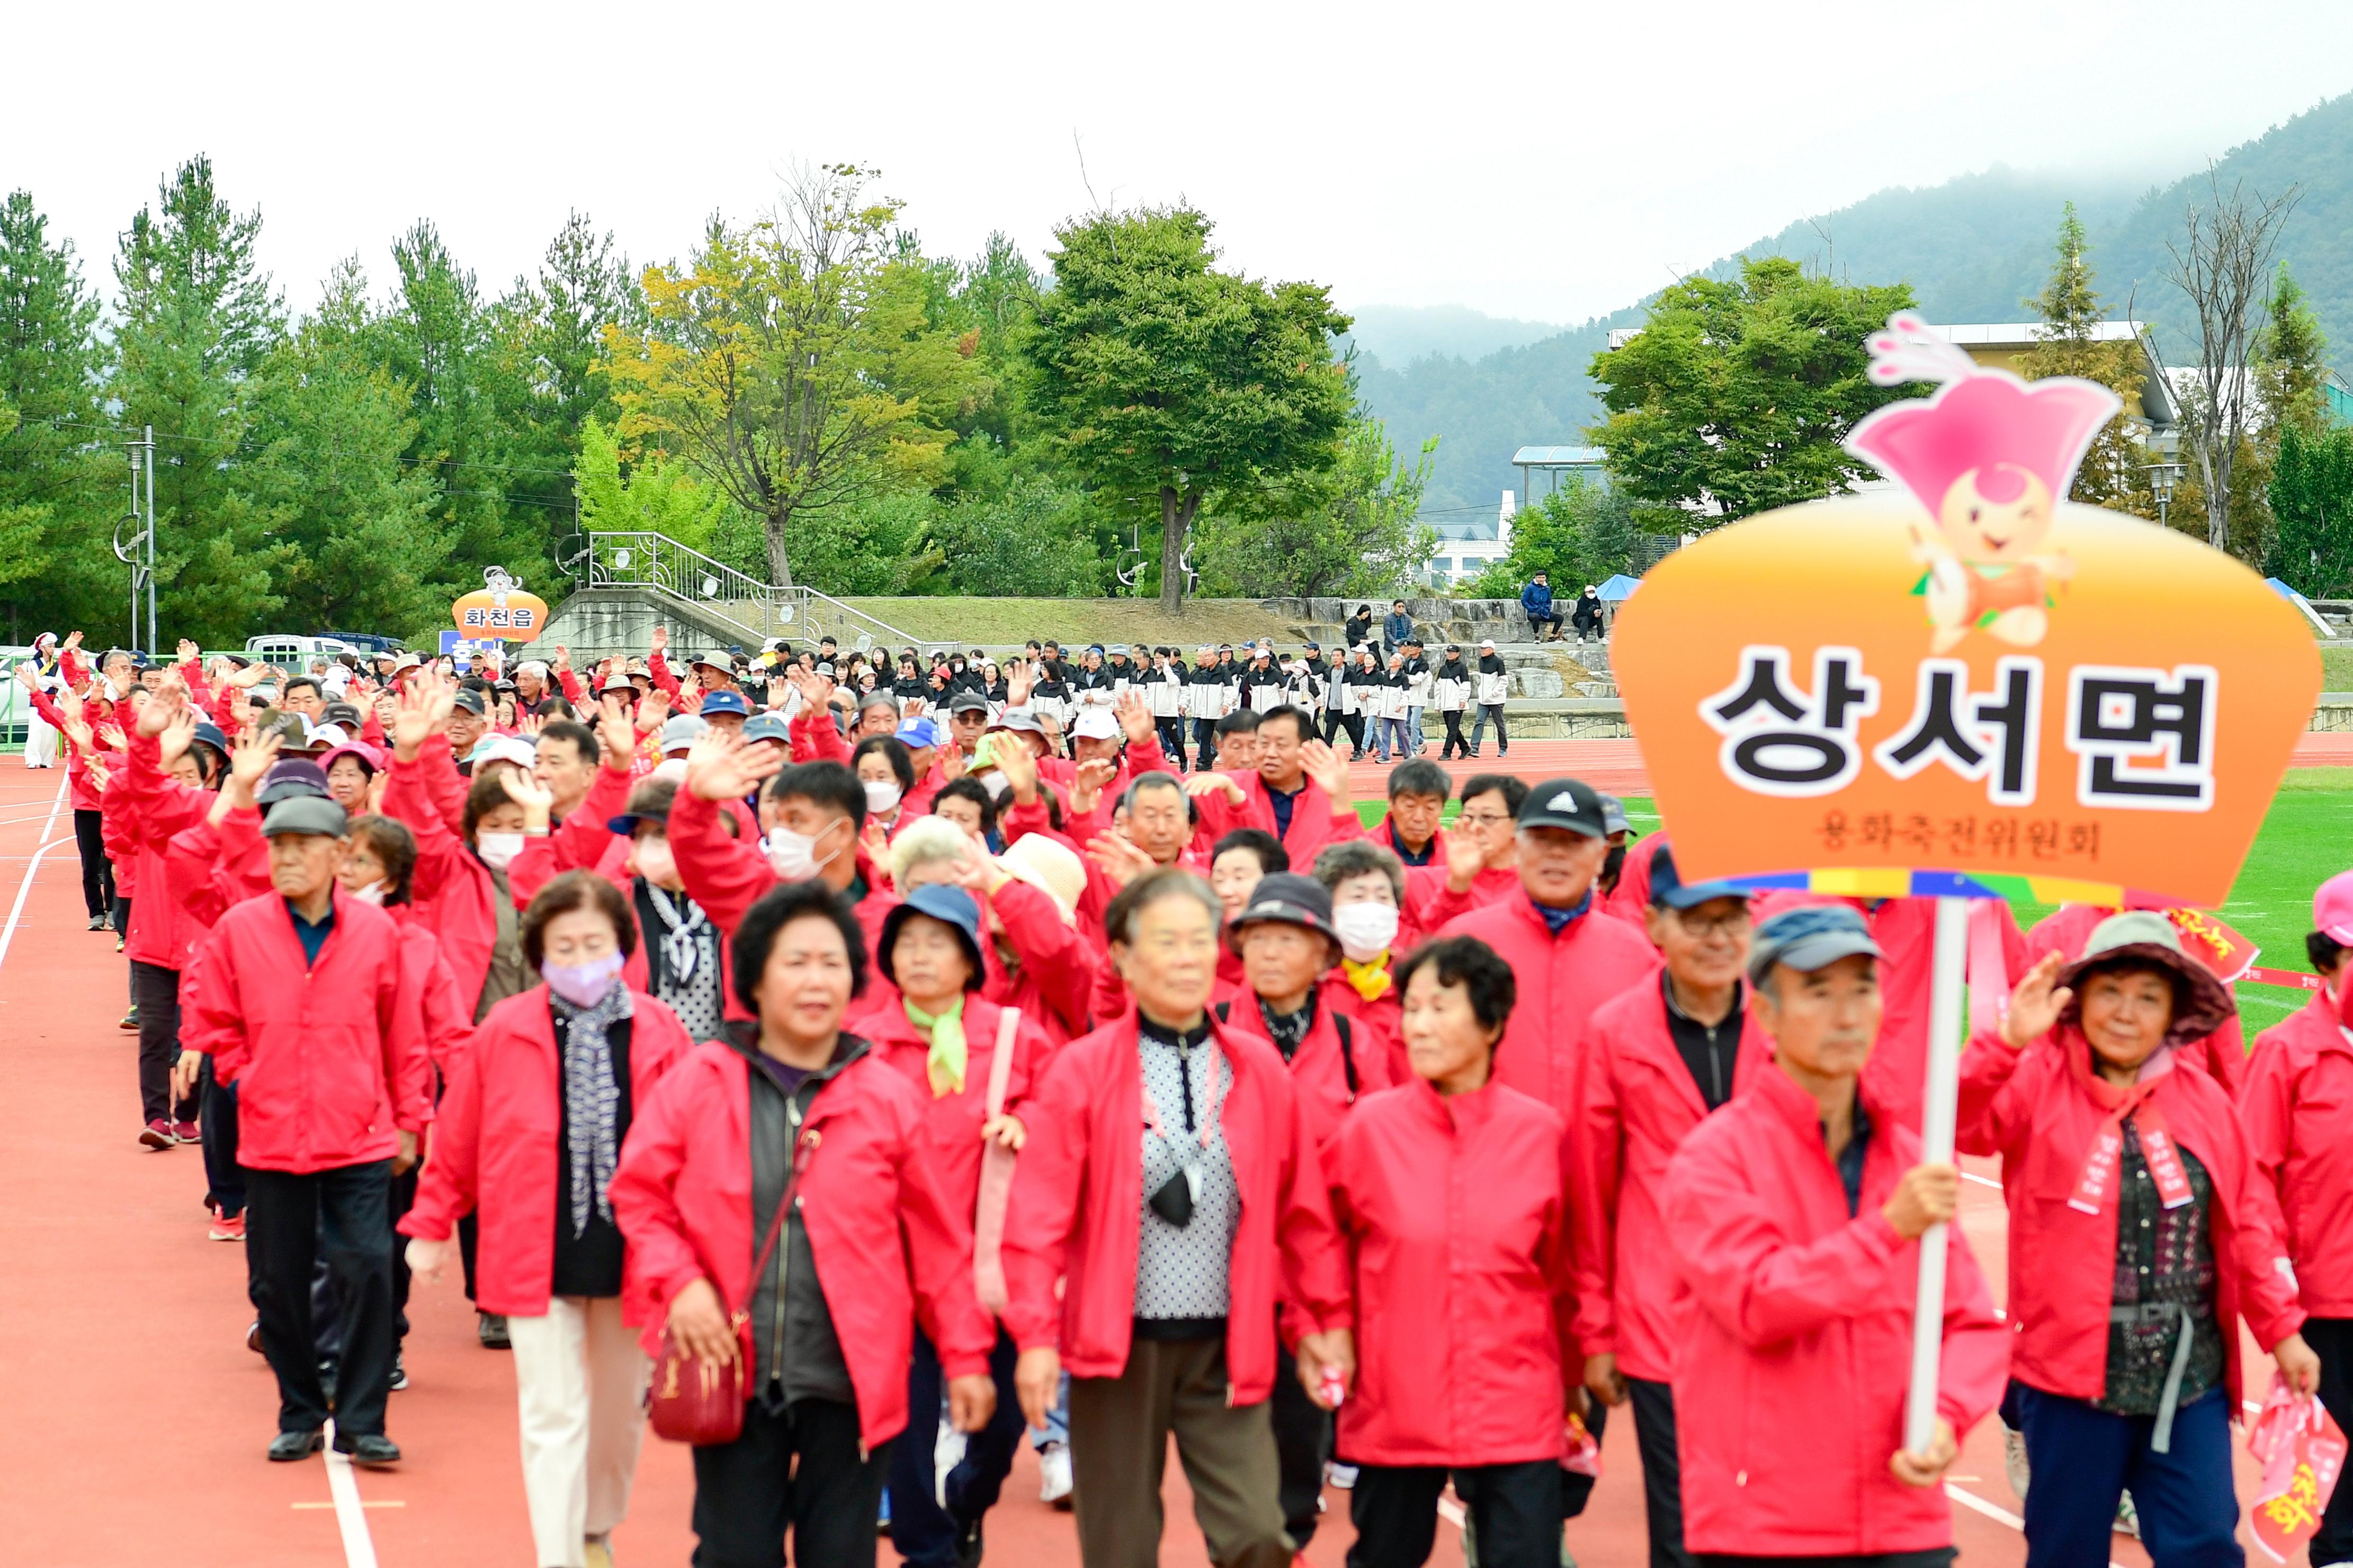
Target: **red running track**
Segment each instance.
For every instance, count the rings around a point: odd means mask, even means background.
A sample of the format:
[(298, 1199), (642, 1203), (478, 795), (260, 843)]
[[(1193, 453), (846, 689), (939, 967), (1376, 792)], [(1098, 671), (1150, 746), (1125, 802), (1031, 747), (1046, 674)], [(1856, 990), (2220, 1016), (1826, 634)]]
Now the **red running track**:
[[(274, 1467), (261, 1454), (274, 1426), (274, 1387), (263, 1363), (242, 1344), (249, 1317), (240, 1248), (206, 1240), (198, 1151), (138, 1149), (134, 1037), (116, 1028), (125, 1005), (125, 967), (109, 937), (84, 931), (69, 810), (58, 809), (58, 774), (21, 772), (0, 767), (0, 911), (17, 910), (0, 948), (0, 1050), (12, 1112), (0, 1156), (0, 1505), (13, 1560), (48, 1568), (109, 1568), (161, 1555), (194, 1568), (529, 1568), (532, 1555), (522, 1491), (510, 1359), (475, 1344), (472, 1315), (455, 1283), (417, 1289), (407, 1346), (410, 1389), (393, 1397), (389, 1428), (408, 1457), (394, 1473), (351, 1472), (357, 1506), (338, 1513), (325, 1461)], [(688, 1560), (691, 1476), (683, 1450), (649, 1438), (631, 1516), (615, 1536), (617, 1560), (635, 1568)], [(1634, 1568), (1646, 1560), (1631, 1422), (1620, 1420), (1604, 1439), (1606, 1475), (1567, 1542), (1586, 1568)], [(990, 1561), (1021, 1568), (1076, 1568), (1071, 1521), (1037, 1502), (1036, 1468), (1025, 1453), (989, 1525)], [(1970, 1436), (1953, 1485), (1990, 1509), (2015, 1514), (1993, 1422)], [(1999, 1519), (1957, 1505), (1955, 1531), (1968, 1563), (2021, 1563), (2022, 1540)], [(1963, 1224), (1999, 1288), (2004, 1215), (1992, 1186), (1969, 1183)], [(1177, 1466), (1171, 1462), (1166, 1563), (1201, 1568), (1207, 1561)], [(1345, 1494), (1335, 1491), (1307, 1558), (1317, 1568), (1340, 1568), (1349, 1539)], [(1546, 749), (1627, 742), (1535, 742), (1514, 747), (1509, 762), (1546, 772), (1571, 764)], [(1458, 1531), (1442, 1527), (1436, 1564), (1461, 1563)], [(2113, 1557), (2136, 1568), (2147, 1559), (2119, 1537)]]

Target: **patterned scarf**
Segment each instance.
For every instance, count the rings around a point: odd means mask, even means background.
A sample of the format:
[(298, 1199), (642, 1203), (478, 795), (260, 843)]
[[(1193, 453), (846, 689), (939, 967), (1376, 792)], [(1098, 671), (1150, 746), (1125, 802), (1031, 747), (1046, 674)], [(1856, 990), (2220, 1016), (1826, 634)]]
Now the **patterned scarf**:
[(936, 1016), (924, 1011), (902, 996), (902, 1005), (911, 1023), (928, 1033), (927, 1076), (934, 1098), (964, 1090), (969, 1048), (963, 1023), (965, 999), (961, 994), (953, 1005)]
[(555, 1016), (568, 1027), (562, 1057), (569, 1166), (571, 1217), (575, 1237), (585, 1235), (592, 1205), (596, 1215), (612, 1223), (608, 1190), (617, 1160), (619, 1093), (607, 1032), (615, 1022), (634, 1016), (630, 991), (617, 975), (605, 995), (592, 1006), (579, 1007), (552, 991), (548, 994)]
[(692, 1038), (701, 1041), (714, 1037), (722, 1021), (723, 1007), (717, 958), (718, 932), (699, 905), (686, 894), (672, 895), (649, 882), (645, 883), (649, 900), (664, 928), (660, 940), (660, 966), (657, 978), (657, 994), (679, 1012)]

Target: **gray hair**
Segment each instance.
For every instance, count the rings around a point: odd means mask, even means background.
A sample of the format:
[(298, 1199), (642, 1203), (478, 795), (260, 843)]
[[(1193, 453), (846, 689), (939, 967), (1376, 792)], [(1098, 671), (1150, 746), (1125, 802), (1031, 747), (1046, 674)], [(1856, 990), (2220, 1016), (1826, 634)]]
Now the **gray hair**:
[(1192, 873), (1175, 866), (1160, 868), (1139, 876), (1115, 895), (1103, 916), (1107, 939), (1122, 944), (1133, 942), (1134, 922), (1145, 910), (1172, 899), (1191, 899), (1205, 910), (1214, 929), (1224, 918), (1223, 904), (1208, 882)]
[(1405, 877), (1401, 862), (1394, 853), (1366, 839), (1350, 839), (1327, 845), (1315, 858), (1311, 874), (1328, 890), (1335, 888), (1341, 882), (1366, 873), (1380, 872), (1388, 879), (1395, 901), (1401, 909), (1405, 902)]

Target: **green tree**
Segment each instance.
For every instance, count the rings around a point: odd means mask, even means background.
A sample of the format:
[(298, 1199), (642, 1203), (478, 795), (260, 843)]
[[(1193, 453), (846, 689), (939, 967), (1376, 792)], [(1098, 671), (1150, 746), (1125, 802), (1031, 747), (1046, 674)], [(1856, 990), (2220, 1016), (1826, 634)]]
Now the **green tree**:
[(122, 510), (121, 448), (107, 447), (101, 378), (105, 359), (96, 329), (100, 304), (84, 282), (71, 241), (49, 241), (45, 218), (28, 192), (17, 191), (0, 203), (0, 602), (7, 605), (9, 641), (25, 643), (37, 630), (100, 624), (100, 614), (120, 608), (125, 571), (92, 542)]
[(1439, 442), (1432, 437), (1410, 462), (1396, 451), (1381, 421), (1359, 405), (1341, 439), (1340, 457), (1331, 468), (1298, 477), (1247, 512), (1212, 513), (1200, 525), (1206, 591), (1252, 597), (1388, 595), (1408, 588), (1436, 550), (1437, 533), (1417, 520)]
[(1794, 260), (1743, 258), (1736, 280), (1690, 277), (1668, 288), (1651, 303), (1644, 328), (1622, 347), (1595, 354), (1588, 373), (1601, 387), (1607, 419), (1589, 432), (1606, 452), (1611, 479), (1632, 500), (1680, 512), (1669, 527), (1703, 529), (1784, 505), (1845, 492), (1876, 471), (1841, 448), (1841, 440), (1863, 414), (1912, 393), (1875, 386), (1866, 379), (1866, 337), (1914, 301), (1908, 285), (1853, 286), (1806, 270)]
[[(2137, 342), (2102, 341), (2099, 331), (2106, 319), (2089, 259), (2090, 243), (2073, 201), (2065, 203), (2055, 248), (2057, 258), (2043, 291), (2026, 302), (2041, 321), (2037, 344), (2020, 360), (2020, 374), (2030, 381), (2062, 375), (2091, 380), (2116, 393), (2129, 409), (2137, 405), (2143, 389), (2142, 352)], [(2148, 502), (2143, 468), (2150, 459), (2142, 438), (2142, 428), (2130, 413), (2119, 412), (2094, 438), (2078, 471), (2068, 499), (2137, 512)]]
[(763, 521), (770, 581), (793, 583), (797, 526), (830, 524), (809, 542), (825, 554), (856, 531), (837, 516), (893, 491), (931, 486), (944, 474), (945, 418), (962, 406), (972, 372), (958, 337), (928, 318), (925, 270), (890, 242), (897, 203), (867, 199), (868, 170), (832, 164), (801, 178), (781, 212), (744, 228), (713, 219), (687, 268), (652, 267), (643, 274), (649, 324), (642, 331), (617, 323), (607, 331), (626, 437), (649, 437)]
[(575, 211), (550, 243), (534, 277), (519, 278), (493, 310), (493, 334), (501, 358), (520, 368), (512, 382), (522, 401), (511, 412), (512, 467), (503, 479), (507, 504), (519, 525), (568, 532), (575, 492), (572, 470), (584, 457), (585, 431), (592, 421), (604, 426), (608, 442), (620, 416), (607, 362), (603, 333), (609, 324), (641, 330), (645, 321), (644, 300), (629, 262), (609, 232), (599, 235), (586, 215)]
[(714, 538), (733, 507), (725, 494), (700, 481), (685, 465), (667, 458), (658, 449), (647, 448), (625, 464), (619, 443), (608, 426), (593, 416), (584, 425), (575, 478), (583, 529), (597, 531), (643, 531), (659, 533), (696, 550), (712, 554)]
[(1599, 584), (1613, 574), (1632, 574), (1641, 536), (1632, 500), (1620, 490), (1581, 478), (1575, 478), (1517, 513), (1513, 521), (1510, 553), (1489, 565), (1466, 589), (1466, 597), (1514, 599), (1536, 571), (1546, 572), (1556, 595), (1567, 602), (1587, 583)]
[(450, 560), (453, 538), (436, 514), (437, 490), (433, 471), (406, 460), (417, 433), (407, 389), (369, 357), (366, 282), (355, 259), (340, 264), (327, 281), (322, 304), (265, 363), (253, 405), (253, 422), (240, 471), (240, 485), (269, 521), (273, 548), (282, 552), (272, 572), (290, 622), (305, 629), (338, 628), (406, 636), (443, 621), (449, 603), (466, 585)]
[(1053, 289), (1039, 300), (1028, 344), (1036, 370), (1036, 405), (1071, 470), (1106, 497), (1132, 505), (1156, 500), (1160, 521), (1159, 589), (1164, 614), (1180, 613), (1188, 531), (1203, 507), (1253, 511), (1262, 495), (1335, 465), (1353, 401), (1343, 365), (1334, 361), (1328, 342), (1351, 325), (1319, 284), (1268, 283), (1214, 269), (1209, 219), (1190, 206), (1094, 214), (1057, 227)]
[(269, 573), (283, 552), (269, 542), (269, 518), (243, 492), (237, 460), (251, 422), (256, 379), (284, 333), (284, 307), (254, 257), (260, 213), (237, 214), (218, 194), (210, 159), (198, 154), (162, 182), (155, 205), (142, 208), (121, 237), (114, 268), (118, 288), (117, 371), (109, 387), (123, 426), (154, 428), (160, 624), (207, 643), (242, 637), (248, 626), (282, 607)]
[(1001, 496), (964, 498), (939, 507), (929, 522), (928, 536), (942, 557), (945, 586), (955, 593), (997, 596), (1083, 597), (1103, 594), (1111, 574), (1094, 542), (1087, 497), (1081, 491), (1039, 475), (1016, 480)]
[(2292, 427), (2308, 436), (2319, 434), (2328, 423), (2326, 393), (2328, 373), (2326, 336), (2305, 292), (2284, 260), (2279, 264), (2263, 325), (2254, 342), (2253, 354), (2257, 392), (2264, 414), (2264, 429), (2275, 445), (2282, 432)]
[(2272, 570), (2308, 596), (2335, 595), (2353, 587), (2353, 428), (2326, 425), (2311, 431), (2291, 422), (2281, 429), (2268, 497), (2276, 529)]

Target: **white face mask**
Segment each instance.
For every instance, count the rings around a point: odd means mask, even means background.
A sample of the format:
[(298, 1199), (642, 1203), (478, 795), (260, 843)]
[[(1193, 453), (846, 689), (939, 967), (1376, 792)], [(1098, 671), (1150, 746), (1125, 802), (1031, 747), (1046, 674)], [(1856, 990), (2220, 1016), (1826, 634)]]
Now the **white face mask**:
[(900, 803), (903, 795), (896, 781), (870, 781), (863, 782), (867, 808), (871, 813), (882, 814), (892, 812)]
[(387, 894), (386, 883), (380, 879), (361, 888), (346, 889), (346, 896), (366, 904), (381, 907)]
[(656, 886), (674, 889), (681, 885), (676, 872), (674, 858), (665, 836), (649, 834), (637, 839), (632, 846), (631, 856), (637, 873)]
[(765, 840), (765, 851), (771, 866), (780, 879), (788, 881), (807, 880), (819, 876), (825, 867), (839, 854), (839, 850), (830, 851), (820, 859), (815, 853), (818, 838), (779, 826), (771, 830)]
[(1009, 787), (1009, 781), (1001, 771), (993, 770), (982, 776), (980, 782), (993, 799), (1001, 800)]
[(649, 776), (654, 780), (683, 784), (688, 771), (687, 760), (682, 756), (667, 758), (656, 767)]
[(520, 832), (503, 833), (483, 832), (478, 834), (476, 843), (477, 852), (484, 863), (494, 868), (504, 868), (522, 852), (525, 836)]
[(1396, 907), (1373, 900), (1346, 905), (1335, 911), (1334, 925), (1341, 939), (1345, 957), (1359, 963), (1368, 962), (1388, 948), (1395, 940), (1399, 925), (1399, 913)]

